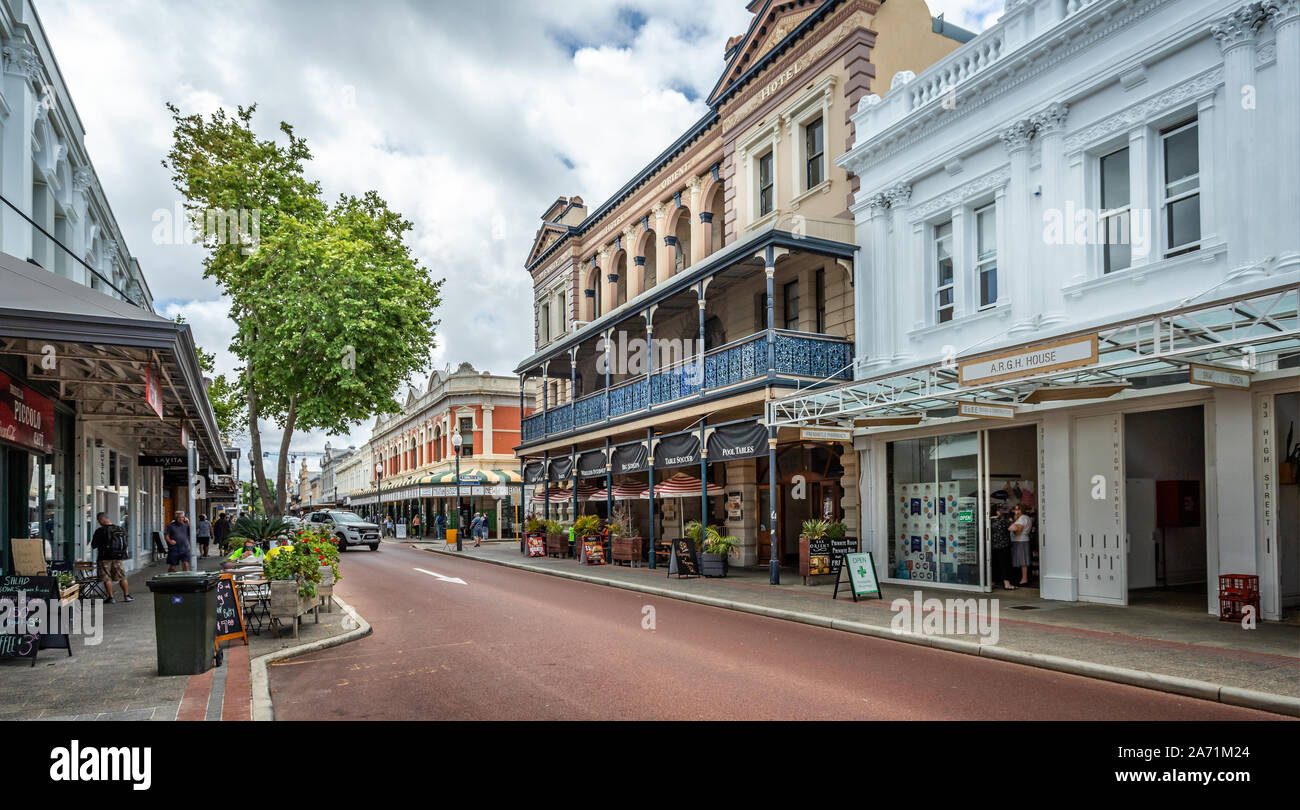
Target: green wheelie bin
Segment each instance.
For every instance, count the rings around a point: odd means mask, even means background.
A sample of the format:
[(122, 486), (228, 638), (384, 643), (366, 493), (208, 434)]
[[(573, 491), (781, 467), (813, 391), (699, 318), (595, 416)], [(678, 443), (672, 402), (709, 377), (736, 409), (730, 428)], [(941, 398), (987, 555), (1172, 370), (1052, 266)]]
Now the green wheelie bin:
[(216, 591), (220, 572), (175, 572), (160, 574), (145, 582), (154, 595), (155, 624), (158, 671), (160, 676), (201, 674), (212, 668), (214, 662), (216, 621)]

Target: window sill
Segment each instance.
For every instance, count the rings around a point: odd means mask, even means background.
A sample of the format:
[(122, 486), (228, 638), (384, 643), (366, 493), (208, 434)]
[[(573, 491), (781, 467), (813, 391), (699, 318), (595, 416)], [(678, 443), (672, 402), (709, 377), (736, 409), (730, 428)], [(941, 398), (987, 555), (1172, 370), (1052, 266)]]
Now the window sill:
[(1003, 302), (974, 313), (962, 315), (944, 323), (935, 324), (911, 330), (907, 334), (910, 339), (921, 339), (950, 330), (959, 333), (969, 326), (991, 320), (1004, 319), (1010, 315), (1010, 302)]
[(1128, 282), (1134, 284), (1142, 283), (1149, 275), (1160, 274), (1185, 268), (1202, 263), (1211, 263), (1227, 252), (1227, 244), (1219, 241), (1204, 245), (1200, 249), (1174, 257), (1152, 261), (1136, 267), (1132, 267), (1065, 285), (1062, 290), (1065, 296), (1075, 298), (1091, 291)]
[(800, 204), (807, 199), (821, 193), (821, 194), (828, 193), (831, 189), (832, 181), (828, 178), (819, 184), (793, 198), (791, 202), (791, 206), (793, 210), (798, 210)]
[(748, 225), (746, 232), (754, 232), (762, 229), (769, 225), (774, 224), (780, 213), (779, 207), (774, 209)]

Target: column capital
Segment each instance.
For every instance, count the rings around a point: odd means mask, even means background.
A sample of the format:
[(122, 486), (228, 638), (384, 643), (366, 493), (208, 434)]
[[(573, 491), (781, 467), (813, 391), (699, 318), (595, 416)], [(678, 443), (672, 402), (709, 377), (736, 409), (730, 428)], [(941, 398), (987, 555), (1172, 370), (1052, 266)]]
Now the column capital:
[(651, 209), (651, 214), (657, 221), (661, 221), (666, 216), (668, 209), (666, 203), (656, 203)]
[(25, 41), (15, 39), (3, 45), (3, 69), (6, 74), (22, 75), (34, 84), (39, 81), (41, 75), (40, 62), (34, 47)]
[(1211, 27), (1211, 33), (1218, 43), (1221, 51), (1225, 53), (1237, 47), (1252, 43), (1263, 24), (1266, 15), (1261, 3), (1251, 3), (1238, 8)]
[(693, 193), (697, 192), (701, 189), (703, 182), (699, 176), (690, 176), (686, 182), (686, 188)]
[(1069, 110), (1068, 104), (1062, 103), (1054, 103), (1030, 118), (1031, 123), (1039, 136), (1061, 133), (1064, 129)]
[(1011, 154), (1023, 149), (1027, 149), (1034, 133), (1034, 123), (1029, 119), (1022, 119), (999, 132), (999, 137)]
[(912, 188), (910, 184), (900, 183), (891, 187), (884, 192), (884, 196), (886, 197), (891, 208), (903, 208), (909, 205), (912, 192)]
[(1263, 11), (1272, 27), (1277, 29), (1288, 23), (1300, 21), (1300, 0), (1266, 0), (1263, 4)]

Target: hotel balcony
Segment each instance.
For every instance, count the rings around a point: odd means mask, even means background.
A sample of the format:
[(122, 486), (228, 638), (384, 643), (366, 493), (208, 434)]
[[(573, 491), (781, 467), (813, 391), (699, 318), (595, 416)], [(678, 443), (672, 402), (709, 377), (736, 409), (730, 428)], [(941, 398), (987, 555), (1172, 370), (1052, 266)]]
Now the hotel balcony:
[(523, 421), (521, 448), (538, 449), (540, 445), (561, 441), (576, 442), (594, 431), (625, 426), (630, 430), (651, 417), (657, 425), (670, 423), (676, 413), (708, 403), (746, 408), (764, 402), (770, 389), (799, 390), (853, 379), (853, 224), (843, 220), (815, 221), (786, 217), (743, 237), (595, 321), (552, 343), (519, 366), (520, 378), (540, 381), (535, 413)]

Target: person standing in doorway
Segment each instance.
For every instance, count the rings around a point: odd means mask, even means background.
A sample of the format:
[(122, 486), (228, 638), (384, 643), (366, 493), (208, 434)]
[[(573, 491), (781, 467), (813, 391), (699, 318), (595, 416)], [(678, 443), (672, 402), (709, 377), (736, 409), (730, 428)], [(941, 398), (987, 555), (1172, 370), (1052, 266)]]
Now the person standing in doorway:
[(176, 571), (176, 566), (180, 565), (183, 571), (190, 570), (191, 559), (189, 526), (182, 511), (176, 511), (172, 520), (164, 529), (164, 539), (168, 547), (168, 573)]
[(126, 531), (121, 527), (112, 524), (105, 512), (99, 512), (96, 516), (98, 526), (92, 537), (92, 548), (98, 552), (97, 561), (99, 580), (104, 584), (107, 596), (105, 604), (114, 604), (113, 582), (117, 582), (121, 590), (124, 602), (135, 601), (129, 594), (127, 580), (122, 561), (127, 558), (128, 552)]
[(411, 523), (412, 531), (412, 536), (417, 539), (421, 539), (421, 526), (419, 513), (418, 512), (413, 515)]
[(440, 512), (435, 517), (434, 521), (435, 529), (435, 539), (441, 541), (445, 541), (445, 526), (446, 520), (444, 515)]
[(1013, 590), (1017, 587), (1011, 583), (1012, 570), (1011, 561), (1011, 540), (1009, 511), (1005, 505), (994, 503), (990, 520), (990, 535), (994, 578), (1001, 581), (1005, 590)]
[(212, 533), (212, 526), (206, 514), (200, 514), (196, 527), (196, 535), (202, 558), (208, 557)]
[(1019, 566), (1021, 574), (1018, 586), (1029, 585), (1028, 572), (1030, 561), (1030, 531), (1033, 525), (1033, 520), (1018, 503), (1013, 509), (1014, 520), (1009, 528), (1011, 535), (1011, 562), (1013, 566)]

